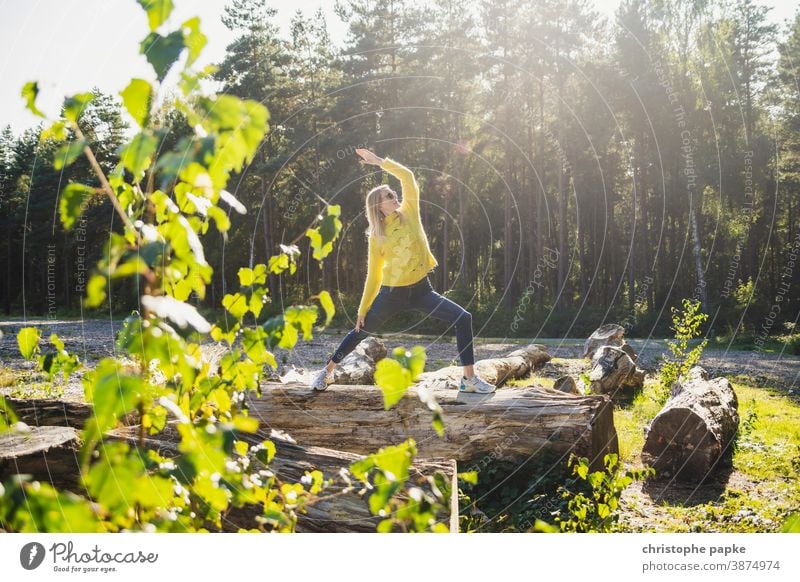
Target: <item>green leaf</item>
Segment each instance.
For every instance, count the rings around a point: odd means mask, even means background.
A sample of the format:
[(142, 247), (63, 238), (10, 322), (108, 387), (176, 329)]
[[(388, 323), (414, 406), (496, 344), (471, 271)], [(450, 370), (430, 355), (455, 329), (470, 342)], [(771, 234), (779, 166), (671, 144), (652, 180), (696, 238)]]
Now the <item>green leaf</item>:
[(233, 420), (234, 427), (237, 431), (249, 433), (257, 433), (259, 426), (259, 422), (257, 418), (248, 416), (238, 415)]
[(94, 371), (84, 377), (84, 385), (87, 401), (92, 404), (93, 415), (86, 425), (83, 432), (84, 446), (81, 451), (82, 464), (86, 461), (95, 445), (106, 431), (114, 426), (119, 418), (135, 408), (139, 402), (144, 388), (142, 377), (126, 374), (119, 363), (111, 358), (105, 358), (99, 362)]
[(140, 46), (140, 52), (144, 54), (156, 73), (159, 82), (163, 81), (170, 69), (177, 60), (185, 47), (183, 33), (180, 31), (175, 31), (164, 37), (152, 31), (142, 42)]
[(253, 292), (249, 300), (249, 308), (256, 318), (258, 318), (263, 308), (264, 302), (263, 304), (262, 298), (263, 294), (259, 292)]
[(266, 465), (273, 459), (276, 452), (276, 447), (274, 443), (270, 440), (266, 440), (262, 442), (262, 448), (259, 449), (256, 454), (256, 458), (261, 462)]
[(278, 315), (267, 320), (262, 327), (268, 333), (269, 337), (268, 343), (269, 347), (277, 346), (284, 349), (289, 350), (293, 349), (298, 339), (298, 335), (297, 328), (292, 324), (285, 320), (284, 316)]
[(66, 141), (67, 139), (66, 125), (63, 119), (55, 121), (49, 126), (43, 129), (40, 135), (40, 142), (44, 142), (52, 139), (58, 142)]
[(26, 108), (35, 115), (39, 117), (45, 118), (45, 115), (37, 108), (35, 101), (39, 93), (38, 82), (28, 82), (22, 88), (21, 95), (26, 101)]
[(212, 206), (207, 209), (208, 216), (214, 220), (218, 231), (225, 234), (230, 228), (231, 222), (227, 212), (216, 206)]
[(150, 166), (158, 145), (158, 141), (154, 136), (143, 133), (139, 133), (127, 144), (122, 146), (119, 151), (120, 158), (120, 162), (133, 176), (135, 182), (139, 182), (143, 174)]
[(152, 102), (153, 92), (151, 85), (145, 80), (136, 78), (131, 80), (127, 87), (120, 92), (124, 105), (128, 112), (140, 127), (144, 128), (148, 124)]
[(56, 170), (59, 170), (72, 164), (81, 154), (86, 144), (85, 139), (81, 139), (63, 145), (55, 152), (53, 165)]
[(248, 357), (258, 364), (268, 363), (276, 369), (277, 365), (273, 355), (267, 350), (265, 341), (268, 337), (267, 331), (260, 327), (248, 328), (243, 330), (242, 345)]
[(69, 183), (62, 191), (59, 201), (59, 212), (61, 221), (63, 226), (66, 230), (70, 230), (82, 213), (86, 206), (86, 202), (94, 192), (93, 188), (83, 184), (77, 183)]
[(141, 7), (146, 11), (150, 30), (154, 32), (162, 24), (168, 19), (174, 7), (172, 0), (137, 0)]
[(329, 292), (324, 290), (319, 293), (317, 297), (324, 310), (326, 315), (325, 326), (329, 325), (331, 320), (335, 313), (335, 307)]
[(478, 471), (470, 471), (468, 472), (458, 473), (457, 477), (467, 483), (474, 485), (478, 483)]
[(39, 342), (41, 337), (39, 328), (34, 327), (26, 327), (21, 329), (17, 336), (17, 340), (20, 351), (23, 357), (27, 360), (31, 360), (39, 349)]
[(416, 380), (417, 376), (424, 371), (426, 356), (425, 350), (423, 346), (414, 346), (410, 351), (402, 347), (397, 347), (393, 349), (392, 356), (395, 359), (405, 368), (409, 370), (410, 374), (410, 378), (412, 382)]
[(100, 306), (106, 298), (106, 293), (107, 281), (106, 277), (100, 274), (93, 274), (88, 281), (86, 289), (87, 294), (85, 302), (85, 306), (91, 308)]
[(239, 268), (238, 274), (240, 285), (244, 287), (253, 285), (255, 279), (255, 275), (253, 270), (248, 268)]
[(188, 48), (187, 67), (192, 65), (200, 55), (207, 42), (207, 37), (200, 30), (200, 20), (197, 16), (187, 20), (182, 24), (184, 44)]
[(381, 389), (383, 393), (385, 410), (389, 410), (393, 406), (399, 402), (411, 384), (409, 372), (396, 360), (389, 358), (385, 358), (377, 362), (376, 369), (374, 374), (376, 383)]
[(65, 99), (64, 104), (64, 117), (72, 122), (76, 122), (81, 114), (89, 103), (94, 99), (94, 94), (87, 92), (74, 95)]
[(296, 325), (302, 331), (305, 340), (313, 339), (312, 330), (314, 324), (318, 316), (318, 308), (313, 304), (312, 306), (293, 306), (286, 309), (284, 313), (284, 317), (287, 322)]
[(228, 311), (234, 317), (238, 320), (241, 320), (248, 311), (248, 305), (246, 297), (238, 292), (232, 295), (228, 294), (223, 299), (222, 304)]

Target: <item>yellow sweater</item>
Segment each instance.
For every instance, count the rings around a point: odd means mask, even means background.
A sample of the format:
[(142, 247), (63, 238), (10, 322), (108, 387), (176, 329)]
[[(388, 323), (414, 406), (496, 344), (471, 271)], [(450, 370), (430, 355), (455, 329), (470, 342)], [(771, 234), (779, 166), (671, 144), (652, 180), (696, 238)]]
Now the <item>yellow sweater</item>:
[[(402, 201), (398, 210), (387, 216), (384, 222), (385, 228), (385, 240), (381, 241), (373, 235), (368, 238), (368, 266), (366, 282), (357, 314), (364, 317), (382, 285), (393, 286), (411, 285), (423, 279), (431, 269), (435, 268), (438, 264), (430, 249), (427, 237), (422, 226), (419, 205), (419, 187), (411, 170), (392, 160), (385, 158), (381, 168), (393, 175), (400, 181), (402, 188)], [(397, 213), (402, 213), (405, 220), (402, 224)]]

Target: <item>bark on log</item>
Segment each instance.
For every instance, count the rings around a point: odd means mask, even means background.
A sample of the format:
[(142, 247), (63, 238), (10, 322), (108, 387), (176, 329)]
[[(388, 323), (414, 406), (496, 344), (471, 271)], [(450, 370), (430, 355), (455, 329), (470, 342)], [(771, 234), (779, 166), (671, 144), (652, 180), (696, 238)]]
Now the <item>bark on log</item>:
[(84, 402), (49, 399), (21, 399), (6, 397), (6, 402), (14, 412), (19, 420), (31, 426), (52, 426), (71, 427), (81, 430), (92, 413), (92, 407)]
[(57, 483), (60, 487), (75, 488), (79, 481), (79, 468), (77, 453), (80, 447), (79, 433), (73, 428), (61, 426), (32, 426), (23, 432), (15, 430), (0, 433), (0, 482), (15, 474), (31, 474), (35, 480)]
[(365, 454), (387, 444), (396, 444), (410, 437), (415, 439), (421, 457), (451, 458), (468, 463), (490, 456), (494, 459), (518, 462), (549, 453), (568, 455), (570, 451), (589, 458), (594, 466), (601, 467), (603, 454), (618, 451), (611, 401), (604, 395), (576, 396), (541, 387), (509, 388), (487, 395), (461, 393), (455, 390), (433, 390), (434, 395), (444, 411), (445, 436), (439, 439), (431, 425), (431, 413), (416, 395), (416, 386), (394, 407), (386, 412), (381, 390), (373, 386), (329, 386), (325, 392), (315, 392), (304, 386), (269, 384), (264, 387), (260, 399), (252, 392), (247, 398), (250, 413), (270, 428), (285, 431), (299, 442)]
[[(526, 377), (534, 370), (540, 368), (552, 358), (541, 344), (532, 344), (513, 351), (505, 357), (479, 360), (475, 364), (475, 372), (496, 386), (501, 386), (506, 380)], [(463, 366), (450, 366), (437, 370), (420, 374), (416, 385), (434, 390), (449, 389), (457, 389), (463, 374)]]
[(591, 391), (595, 394), (608, 394), (615, 398), (622, 398), (629, 397), (634, 389), (643, 388), (645, 372), (637, 367), (631, 358), (621, 349), (609, 346), (602, 346), (595, 352), (589, 378), (591, 382)]
[(631, 345), (623, 342), (623, 345), (619, 347), (623, 351), (631, 358), (633, 362), (638, 362), (638, 356), (635, 352)]
[(590, 337), (586, 340), (582, 357), (592, 359), (599, 348), (605, 346), (619, 347), (623, 345), (624, 328), (617, 324), (605, 324), (597, 328)]
[(728, 380), (722, 377), (711, 379), (703, 368), (696, 366), (689, 371), (686, 378), (674, 384), (670, 398), (646, 430), (645, 444), (642, 453), (642, 462), (656, 469), (658, 477), (675, 477), (685, 480), (701, 480), (707, 476), (729, 450), (731, 444), (737, 433), (739, 421), (737, 397)]
[[(357, 491), (342, 493), (345, 485), (339, 480), (323, 492), (319, 501), (307, 507), (307, 511), (298, 515), (297, 532), (375, 532), (377, 524), (384, 518), (372, 515), (369, 509), (368, 498), (358, 495)], [(347, 467), (361, 456), (351, 453), (319, 447), (303, 446), (272, 438), (276, 446), (276, 453), (269, 467), (284, 482), (299, 482), (307, 471), (320, 470), (326, 478), (334, 478), (342, 467)], [(452, 533), (458, 532), (458, 508), (456, 463), (452, 460), (418, 458), (410, 471), (408, 484), (428, 489), (426, 477), (438, 471), (443, 472), (450, 480), (452, 491), (456, 492), (452, 497), (448, 513), (439, 518), (450, 526)], [(259, 527), (255, 519), (261, 513), (260, 506), (250, 505), (239, 508), (231, 508), (222, 521), (223, 531), (230, 532)], [(179, 453), (177, 447), (179, 438), (175, 430), (169, 427), (155, 438), (149, 437), (144, 439), (145, 447), (155, 449), (165, 457), (176, 457)], [(134, 447), (139, 443), (135, 427), (126, 427), (107, 433), (106, 438), (126, 441)], [(261, 443), (266, 436), (240, 434), (239, 438), (254, 443)]]
[(334, 384), (373, 384), (376, 363), (387, 356), (387, 350), (382, 340), (374, 337), (369, 337), (361, 341), (354, 351), (349, 354), (334, 370)]

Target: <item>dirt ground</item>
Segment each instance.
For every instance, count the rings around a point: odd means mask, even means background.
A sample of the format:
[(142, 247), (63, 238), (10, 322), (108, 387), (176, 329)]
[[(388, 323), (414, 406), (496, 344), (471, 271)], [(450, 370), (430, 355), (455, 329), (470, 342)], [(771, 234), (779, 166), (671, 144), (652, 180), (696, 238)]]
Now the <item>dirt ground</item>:
[[(97, 360), (115, 354), (113, 337), (123, 323), (121, 319), (73, 321), (57, 320), (17, 321), (0, 321), (0, 330), (4, 334), (0, 341), (0, 363), (13, 368), (31, 367), (21, 359), (16, 342), (16, 333), (27, 324), (41, 327), (44, 341), (52, 333), (57, 333), (70, 353), (76, 353), (88, 367), (93, 367)], [(769, 385), (797, 394), (800, 390), (800, 357), (791, 355), (707, 348), (703, 353), (701, 363), (712, 375), (747, 375), (756, 385)], [(554, 360), (546, 365), (538, 374), (547, 377), (556, 377), (569, 374), (575, 376), (588, 370), (589, 361), (581, 358), (584, 338), (540, 338), (530, 339), (508, 338), (475, 338), (475, 360), (501, 356), (521, 344), (536, 343), (544, 344)], [(345, 335), (346, 330), (328, 331), (315, 335), (312, 341), (300, 341), (292, 352), (276, 349), (276, 357), (281, 364), (307, 371), (319, 368)], [(457, 363), (455, 339), (449, 336), (439, 337), (388, 333), (381, 336), (389, 350), (397, 346), (423, 345), (427, 351), (426, 371)], [(657, 369), (659, 357), (667, 351), (664, 340), (627, 339), (639, 356), (637, 365), (651, 373)], [(71, 386), (67, 395), (74, 393)]]

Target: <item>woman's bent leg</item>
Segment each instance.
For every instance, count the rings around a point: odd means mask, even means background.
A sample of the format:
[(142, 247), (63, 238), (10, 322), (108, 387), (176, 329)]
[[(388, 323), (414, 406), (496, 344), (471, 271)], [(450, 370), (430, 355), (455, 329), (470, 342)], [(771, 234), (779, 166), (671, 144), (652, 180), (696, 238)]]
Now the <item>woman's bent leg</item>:
[(474, 365), (472, 317), (471, 313), (449, 299), (437, 293), (431, 288), (423, 292), (417, 297), (412, 299), (413, 307), (427, 313), (432, 317), (445, 321), (456, 327), (456, 338), (459, 358), (463, 366)]
[(377, 332), (382, 324), (388, 316), (395, 311), (395, 307), (386, 294), (382, 291), (375, 299), (369, 310), (365, 316), (364, 324), (360, 330), (351, 329), (341, 342), (331, 357), (329, 358), (328, 363), (332, 362), (338, 364), (349, 354), (356, 348), (361, 341), (370, 335)]

